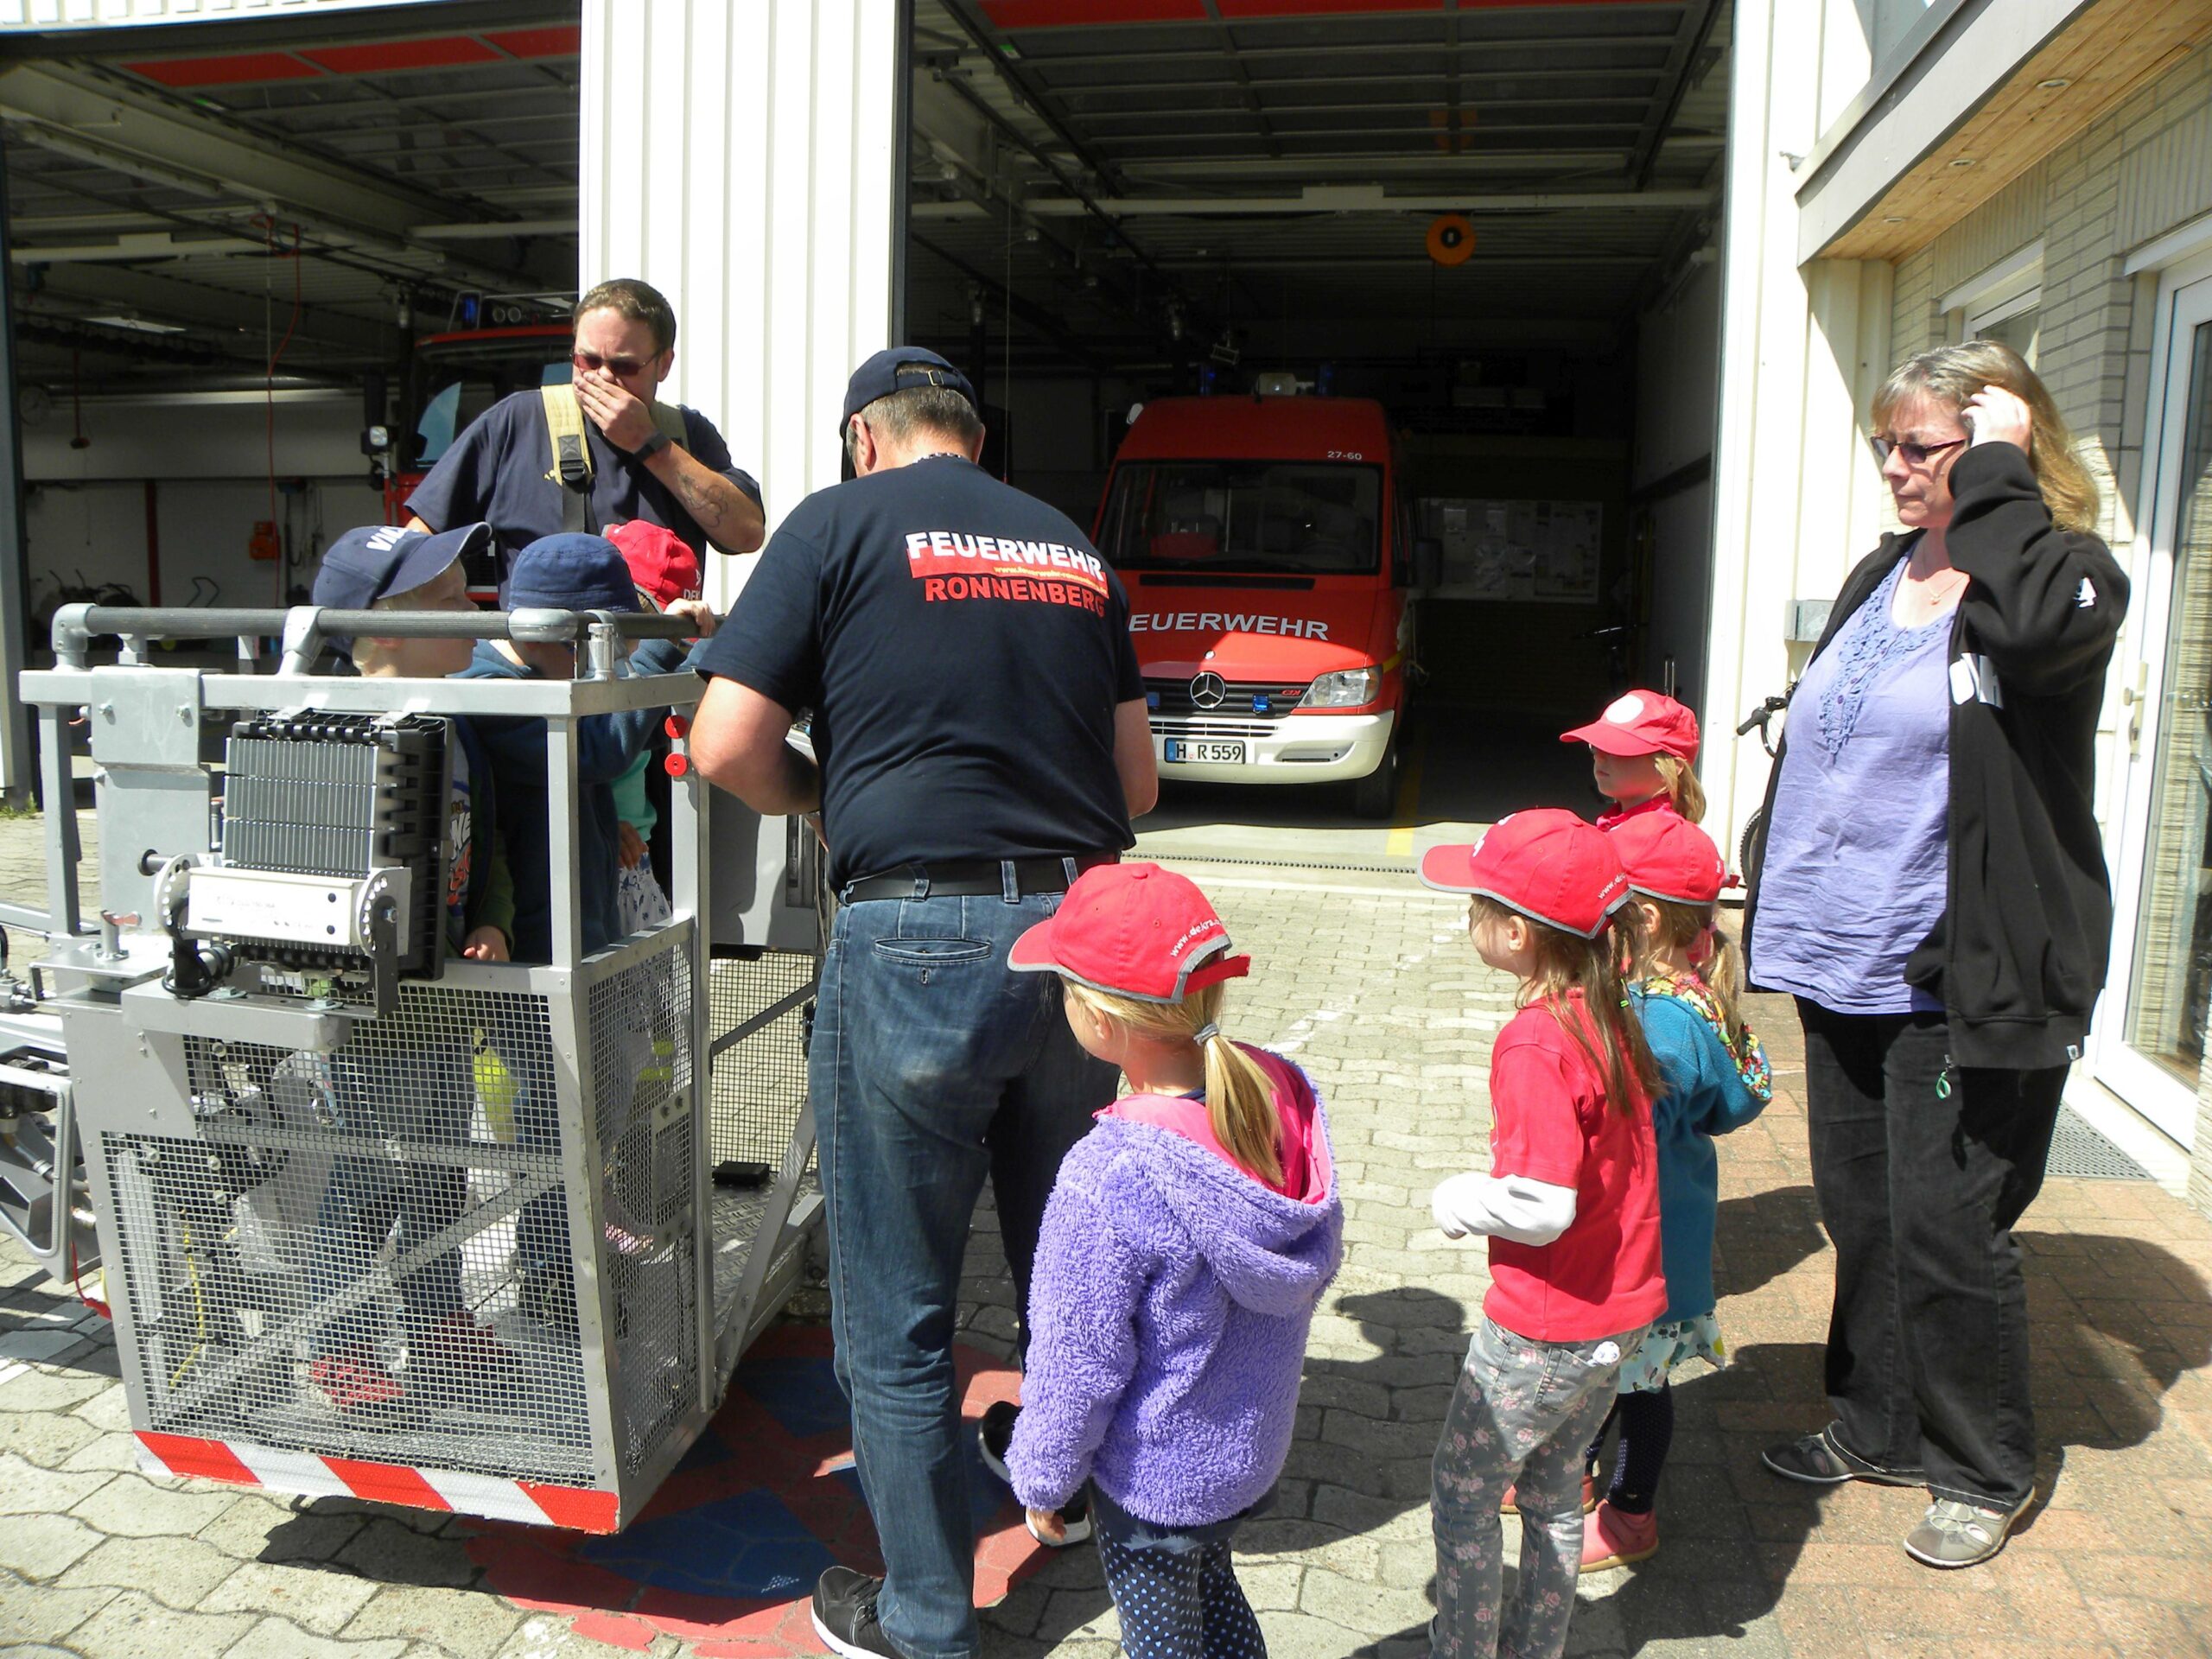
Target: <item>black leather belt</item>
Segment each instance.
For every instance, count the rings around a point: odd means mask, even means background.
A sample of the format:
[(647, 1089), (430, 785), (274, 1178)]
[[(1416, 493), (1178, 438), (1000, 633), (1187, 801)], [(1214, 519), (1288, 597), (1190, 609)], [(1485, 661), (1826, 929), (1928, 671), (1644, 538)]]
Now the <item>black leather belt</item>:
[(1109, 851), (1052, 857), (941, 861), (926, 867), (915, 865), (859, 878), (846, 885), (839, 895), (843, 903), (895, 899), (983, 896), (1007, 898), (1065, 892), (1071, 884), (1071, 866), (1076, 874), (1101, 864), (1118, 861), (1119, 853)]

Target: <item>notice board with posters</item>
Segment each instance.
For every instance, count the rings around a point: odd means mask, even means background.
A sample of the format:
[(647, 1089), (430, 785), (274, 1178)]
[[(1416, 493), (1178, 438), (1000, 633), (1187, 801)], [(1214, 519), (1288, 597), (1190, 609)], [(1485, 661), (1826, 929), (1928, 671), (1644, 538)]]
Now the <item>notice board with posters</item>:
[(1421, 503), (1421, 534), (1441, 544), (1440, 570), (1437, 585), (1428, 591), (1439, 598), (1487, 601), (1598, 603), (1600, 597), (1600, 554), (1604, 520), (1603, 503), (1586, 500), (1424, 498)]

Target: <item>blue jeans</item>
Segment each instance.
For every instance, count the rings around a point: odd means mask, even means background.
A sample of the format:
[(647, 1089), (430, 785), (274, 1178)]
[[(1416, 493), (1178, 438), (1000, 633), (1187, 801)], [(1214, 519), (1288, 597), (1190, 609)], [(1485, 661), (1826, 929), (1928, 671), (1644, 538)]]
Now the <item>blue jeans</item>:
[(1039, 1227), (1061, 1160), (1116, 1092), (1115, 1069), (1084, 1054), (1068, 1029), (1055, 976), (1009, 971), (1006, 957), (1015, 937), (1056, 910), (1060, 894), (866, 900), (840, 908), (823, 961), (810, 1066), (827, 1217), (837, 1375), (852, 1404), (855, 1457), (887, 1568), (878, 1612), (884, 1630), (907, 1659), (964, 1659), (978, 1644), (972, 1601), (974, 1538), (952, 1350), (961, 1270), (974, 1209), (987, 1173), (991, 1178), (1019, 1303), (1025, 1309)]
[[(369, 1273), (388, 1236), (397, 1229), (396, 1252), (402, 1257), (459, 1217), (467, 1202), (467, 1171), (463, 1166), (406, 1157), (408, 1143), (467, 1144), (471, 1099), (467, 1054), (447, 1046), (430, 1045), (415, 1054), (419, 1068), (406, 1076), (389, 1060), (364, 1065), (342, 1052), (327, 1070), (333, 1126), (382, 1142), (372, 1154), (341, 1154), (334, 1163), (318, 1210), (309, 1277), (310, 1298), (324, 1306)], [(460, 1249), (442, 1251), (396, 1281), (405, 1320), (415, 1331), (462, 1308)], [(328, 1319), (314, 1336), (313, 1352), (376, 1363), (377, 1311), (372, 1299), (362, 1297)]]

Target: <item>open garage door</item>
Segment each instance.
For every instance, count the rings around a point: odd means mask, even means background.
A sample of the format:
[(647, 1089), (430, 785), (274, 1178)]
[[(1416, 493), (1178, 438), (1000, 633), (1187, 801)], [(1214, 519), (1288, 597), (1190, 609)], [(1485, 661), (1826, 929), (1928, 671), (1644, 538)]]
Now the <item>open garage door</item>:
[[(1467, 735), (1553, 734), (1633, 682), (1699, 696), (1707, 613), (1728, 10), (1722, 0), (1558, 4), (1315, 3), (1315, 0), (918, 0), (915, 7), (906, 332), (969, 370), (990, 409), (988, 463), (1090, 526), (1133, 408), (1179, 396), (1373, 398), (1385, 409), (1401, 458), (1406, 541), (1419, 543), (1416, 725), (1427, 732), (1430, 779), (1465, 769)], [(1213, 477), (1162, 497), (1148, 554), (1226, 557), (1217, 519), (1236, 480)], [(1129, 571), (1133, 611), (1198, 618), (1218, 632), (1284, 607), (1168, 602), (1153, 587), (1196, 577)], [(1540, 788), (1587, 788), (1553, 742)], [(1455, 803), (1447, 817), (1477, 816), (1504, 798)], [(1249, 688), (1227, 673), (1231, 704)]]
[(199, 24), (68, 29), (0, 38), (0, 88), (32, 613), (97, 590), (154, 603), (276, 604), (304, 585), (329, 537), (395, 509), (386, 481), (420, 463), (425, 414), (433, 445), (501, 392), (538, 382), (549, 362), (563, 364), (577, 269), (579, 0), (294, 8)]

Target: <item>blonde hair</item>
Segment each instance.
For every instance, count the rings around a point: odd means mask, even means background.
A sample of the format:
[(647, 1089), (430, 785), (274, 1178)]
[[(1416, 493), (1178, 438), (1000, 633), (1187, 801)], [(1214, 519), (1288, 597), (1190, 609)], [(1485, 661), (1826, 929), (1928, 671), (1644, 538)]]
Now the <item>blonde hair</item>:
[[(1594, 939), (1561, 930), (1480, 893), (1471, 899), (1476, 925), (1517, 917), (1530, 927), (1535, 964), (1519, 995), (1518, 1006), (1543, 1005), (1599, 1073), (1608, 1099), (1623, 1116), (1633, 1115), (1637, 1093), (1650, 1100), (1662, 1090), (1661, 1075), (1640, 1024), (1628, 1007), (1626, 966), (1643, 951), (1639, 912), (1633, 904), (1621, 906)], [(1587, 1021), (1569, 1017), (1569, 992), (1581, 990)], [(1603, 1046), (1591, 1039), (1593, 1029)]]
[(1716, 927), (1716, 906), (1669, 899), (1638, 892), (1632, 897), (1654, 909), (1658, 918), (1657, 926), (1642, 933), (1634, 953), (1634, 976), (1639, 980), (1649, 979), (1658, 969), (1655, 958), (1661, 950), (1685, 950), (1709, 929), (1713, 931), (1715, 950), (1707, 963), (1695, 972), (1713, 998), (1731, 1044), (1741, 1041), (1745, 1027), (1740, 1005), (1744, 980), (1741, 955), (1735, 943)]
[(2028, 459), (2054, 524), (2065, 531), (2094, 531), (2099, 512), (2099, 491), (2095, 480), (2077, 454), (2072, 435), (2045, 385), (2012, 348), (1995, 340), (1979, 340), (1938, 347), (1915, 356), (1894, 370), (1874, 397), (1872, 413), (1878, 429), (1886, 428), (1901, 404), (1923, 397), (1961, 416), (1971, 398), (1986, 386), (1995, 385), (2019, 397), (2030, 409), (2031, 423)]
[[(357, 672), (365, 674), (390, 660), (377, 644), (373, 637), (361, 636), (353, 639), (347, 655)], [(379, 596), (372, 601), (367, 608), (372, 611), (397, 611), (421, 609), (418, 597), (431, 583), (426, 582), (407, 590)], [(439, 581), (445, 574), (442, 570), (430, 582)]]
[(1672, 754), (1654, 754), (1655, 766), (1677, 814), (1691, 823), (1700, 823), (1707, 807), (1706, 798), (1698, 777), (1689, 763)]
[(1280, 1123), (1270, 1079), (1249, 1054), (1216, 1029), (1198, 1042), (1199, 1031), (1217, 1025), (1227, 988), (1219, 982), (1191, 992), (1181, 1002), (1160, 1003), (1103, 992), (1064, 977), (1065, 995), (1117, 1026), (1152, 1040), (1195, 1040), (1203, 1052), (1206, 1108), (1214, 1135), (1242, 1169), (1269, 1185), (1279, 1185), (1284, 1176), (1278, 1147)]

